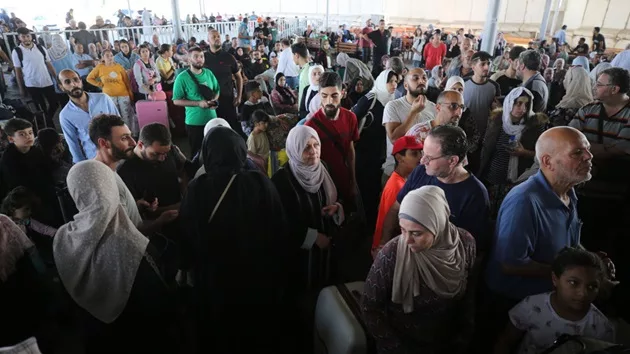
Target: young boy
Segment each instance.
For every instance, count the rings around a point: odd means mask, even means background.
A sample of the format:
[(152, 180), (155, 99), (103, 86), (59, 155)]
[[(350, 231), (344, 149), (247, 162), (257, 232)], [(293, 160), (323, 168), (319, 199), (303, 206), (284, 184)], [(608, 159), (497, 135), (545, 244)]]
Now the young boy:
[(266, 161), (269, 157), (270, 151), (270, 147), (266, 132), (270, 120), (270, 116), (262, 110), (257, 110), (252, 115), (251, 119), (253, 126), (253, 130), (248, 138), (247, 143), (248, 151), (259, 156)]
[[(551, 276), (555, 291), (531, 296), (526, 298), (509, 311), (510, 322), (495, 346), (495, 354), (506, 353), (532, 354), (541, 352), (550, 347), (561, 334), (578, 335), (607, 342), (614, 343), (615, 337), (615, 331), (611, 322), (592, 304), (604, 282), (604, 267), (601, 260), (596, 254), (578, 248), (566, 248), (557, 255), (551, 267), (552, 272)], [(520, 343), (519, 351), (515, 352), (516, 346)]]

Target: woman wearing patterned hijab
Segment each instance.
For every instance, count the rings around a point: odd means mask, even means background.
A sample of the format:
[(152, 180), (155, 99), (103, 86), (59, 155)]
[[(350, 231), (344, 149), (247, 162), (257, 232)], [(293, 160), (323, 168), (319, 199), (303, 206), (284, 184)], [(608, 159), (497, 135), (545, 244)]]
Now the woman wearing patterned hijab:
[(470, 321), (474, 313), (473, 296), (475, 285), (468, 283), (476, 257), (475, 240), (466, 230), (456, 227), (449, 221), (450, 209), (443, 190), (436, 186), (424, 186), (407, 194), (401, 204), (399, 214), (401, 235), (389, 241), (378, 254), (367, 278), (361, 307), (369, 331), (376, 340), (378, 353), (453, 353), (464, 352), (472, 331)]

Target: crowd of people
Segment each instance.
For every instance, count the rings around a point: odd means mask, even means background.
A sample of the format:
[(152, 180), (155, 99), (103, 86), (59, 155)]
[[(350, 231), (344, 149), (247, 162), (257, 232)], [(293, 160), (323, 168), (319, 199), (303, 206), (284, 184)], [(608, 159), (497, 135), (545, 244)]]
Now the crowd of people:
[[(541, 353), (566, 333), (613, 344), (627, 341), (617, 323), (628, 319), (625, 219), (628, 204), (630, 76), (623, 60), (608, 58), (596, 44), (593, 52), (564, 57), (535, 42), (528, 49), (499, 41), (494, 53), (478, 51), (475, 37), (430, 29), (422, 46), (414, 44), (414, 58), (409, 68), (400, 56), (380, 50), (388, 37), (384, 22), (360, 35), (369, 45), (359, 58), (333, 54), (330, 43), (311, 55), (305, 42), (274, 37), (272, 19), (263, 20), (252, 37), (244, 17), (238, 37), (231, 39), (210, 28), (206, 42), (140, 43), (128, 38), (84, 55), (83, 38), (54, 35), (50, 47), (40, 45), (27, 28), (17, 28), (18, 44), (11, 54), (19, 95), (30, 95), (42, 111), (44, 128), (36, 123), (39, 116), (10, 118), (1, 124), (5, 140), (0, 165), (0, 308), (10, 326), (0, 333), (0, 346), (37, 346), (45, 353), (185, 353), (309, 352), (313, 339), (314, 296), (326, 285), (365, 280), (359, 315), (378, 353)], [(142, 121), (143, 103), (165, 100), (169, 119), (161, 123)], [(351, 66), (372, 56), (372, 70), (352, 73)], [(173, 144), (174, 134), (187, 135), (189, 150)], [(57, 132), (52, 118), (58, 110), (61, 134)]]

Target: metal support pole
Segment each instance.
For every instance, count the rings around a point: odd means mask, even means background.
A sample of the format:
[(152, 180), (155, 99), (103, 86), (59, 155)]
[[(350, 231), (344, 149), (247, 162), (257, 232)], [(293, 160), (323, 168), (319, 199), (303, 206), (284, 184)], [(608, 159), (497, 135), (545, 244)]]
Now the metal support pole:
[(329, 16), (330, 8), (329, 10), (330, 0), (326, 0), (326, 10), (325, 27), (325, 31), (328, 32), (329, 30)]
[(550, 14), (551, 10), (552, 0), (546, 0), (543, 18), (540, 29), (539, 34), (539, 38), (537, 38), (541, 41), (545, 39), (546, 37), (546, 32), (548, 24)]
[(179, 0), (171, 0), (172, 10), (172, 24), (174, 36), (174, 42), (178, 39), (182, 38), (181, 15), (180, 17), (179, 6)]
[(130, 0), (127, 0), (128, 10), (128, 14), (131, 19), (134, 20), (134, 15), (133, 17), (130, 3)]
[(559, 16), (560, 9), (562, 5), (563, 0), (557, 0), (557, 5), (556, 5), (554, 14), (550, 30), (549, 31), (550, 36), (554, 36), (558, 18)]
[(483, 31), (483, 38), (481, 44), (481, 50), (491, 54), (492, 56), (494, 53), (494, 49), (495, 41), (497, 36), (498, 22), (498, 17), (500, 9), (501, 4), (501, 0), (489, 0), (489, 2), (487, 10), (486, 19)]

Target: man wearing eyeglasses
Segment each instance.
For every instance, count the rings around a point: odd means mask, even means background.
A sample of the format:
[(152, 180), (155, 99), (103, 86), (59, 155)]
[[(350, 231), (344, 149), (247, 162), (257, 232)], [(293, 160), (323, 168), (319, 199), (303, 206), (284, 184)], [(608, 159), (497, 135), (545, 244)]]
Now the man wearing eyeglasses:
[(431, 130), (436, 127), (444, 125), (448, 125), (457, 126), (464, 110), (463, 97), (458, 91), (446, 90), (439, 94), (436, 105), (436, 111), (437, 113), (435, 119), (428, 122), (423, 122), (416, 124), (409, 129), (405, 135), (415, 137), (417, 141), (423, 143)]
[(451, 221), (457, 226), (465, 229), (471, 233), (477, 241), (478, 249), (484, 249), (488, 242), (488, 230), (489, 200), (486, 188), (478, 179), (464, 168), (464, 162), (466, 157), (468, 144), (466, 135), (462, 129), (449, 124), (436, 127), (431, 130), (424, 142), (423, 156), (420, 161), (421, 165), (416, 167), (397, 196), (397, 201), (389, 210), (385, 219), (381, 241), (381, 246), (400, 233), (398, 225), (398, 214), (402, 200), (409, 192), (423, 186), (430, 185), (438, 186), (444, 190), (451, 212)]

